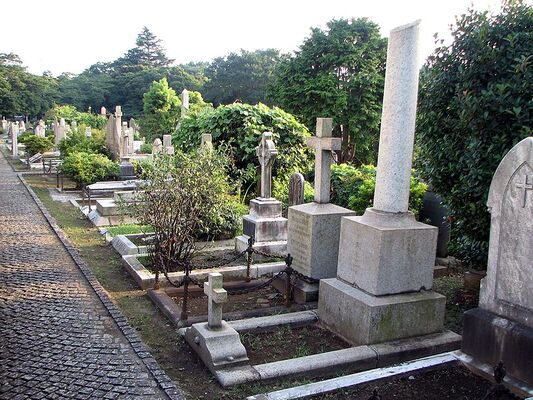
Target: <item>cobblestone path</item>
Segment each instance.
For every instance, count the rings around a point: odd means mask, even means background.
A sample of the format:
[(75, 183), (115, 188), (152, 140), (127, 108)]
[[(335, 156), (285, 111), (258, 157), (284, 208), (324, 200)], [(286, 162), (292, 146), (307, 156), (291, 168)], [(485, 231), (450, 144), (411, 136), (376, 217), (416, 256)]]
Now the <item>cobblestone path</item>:
[(56, 398), (97, 399), (132, 398), (163, 399), (168, 398), (133, 348), (46, 221), (36, 204), (0, 153), (0, 399), (52, 399)]

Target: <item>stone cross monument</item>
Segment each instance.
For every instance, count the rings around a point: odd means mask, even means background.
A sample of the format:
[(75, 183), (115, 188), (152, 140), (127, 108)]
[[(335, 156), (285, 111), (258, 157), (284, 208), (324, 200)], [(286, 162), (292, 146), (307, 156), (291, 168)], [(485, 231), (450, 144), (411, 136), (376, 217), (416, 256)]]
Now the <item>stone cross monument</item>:
[[(288, 238), (288, 251), (293, 257), (293, 267), (299, 272), (316, 279), (331, 278), (336, 276), (340, 226), (342, 217), (356, 215), (351, 210), (329, 203), (330, 195), (331, 165), (333, 161), (332, 151), (341, 149), (341, 139), (332, 137), (333, 123), (332, 118), (317, 118), (316, 127), (316, 136), (309, 138), (307, 142), (308, 146), (316, 150), (315, 165), (315, 194), (313, 203), (303, 204), (289, 207)], [(318, 291), (318, 285), (302, 285), (294, 290), (294, 296), (297, 301), (300, 297), (298, 291), (301, 290), (306, 301), (315, 301)]]
[(314, 202), (322, 204), (330, 202), (330, 183), (331, 177), (332, 151), (341, 149), (341, 145), (342, 139), (332, 137), (332, 118), (317, 118), (316, 127), (316, 136), (310, 138), (307, 142), (308, 146), (316, 150), (315, 161), (315, 191)]
[(260, 145), (255, 149), (261, 166), (261, 178), (260, 182), (261, 188), (260, 197), (266, 199), (271, 198), (272, 194), (271, 183), (272, 185), (272, 167), (278, 152), (272, 139), (272, 132), (263, 132), (262, 139)]
[(208, 282), (204, 283), (204, 292), (208, 297), (208, 327), (211, 329), (219, 329), (222, 325), (222, 306), (228, 299), (227, 291), (223, 287), (223, 276), (219, 273), (209, 273)]
[(318, 311), (321, 321), (331, 329), (355, 344), (368, 344), (441, 332), (443, 328), (445, 297), (431, 290), (438, 228), (415, 221), (414, 214), (408, 212), (408, 206), (419, 74), (418, 51), (419, 21), (392, 30), (388, 41), (387, 62), (374, 207), (366, 210), (362, 217), (342, 217), (336, 278), (321, 280)]
[(260, 144), (256, 147), (256, 151), (261, 167), (261, 189), (260, 196), (250, 201), (250, 214), (243, 217), (243, 234), (235, 238), (235, 248), (239, 253), (248, 247), (248, 238), (253, 237), (255, 241), (254, 248), (267, 253), (282, 254), (286, 252), (287, 228), (287, 219), (282, 216), (282, 206), (281, 202), (272, 197), (272, 167), (278, 152), (273, 141), (271, 132), (263, 132)]
[(228, 296), (227, 292), (223, 288), (223, 276), (219, 273), (209, 273), (208, 282), (204, 283), (204, 291), (208, 298), (208, 322), (197, 323), (186, 329), (185, 334), (185, 340), (200, 357), (213, 374), (217, 375), (217, 371), (231, 366), (242, 365), (248, 362), (246, 350), (240, 340), (239, 333), (233, 328), (226, 321), (222, 320), (222, 304), (227, 301)]

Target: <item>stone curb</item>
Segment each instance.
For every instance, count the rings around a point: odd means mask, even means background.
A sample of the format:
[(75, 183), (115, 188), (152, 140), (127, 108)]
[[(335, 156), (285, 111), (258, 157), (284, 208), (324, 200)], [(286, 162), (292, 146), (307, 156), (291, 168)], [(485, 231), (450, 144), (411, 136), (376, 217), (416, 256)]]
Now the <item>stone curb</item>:
[(128, 323), (126, 318), (119, 309), (112, 301), (103, 287), (94, 276), (85, 262), (54, 219), (44, 205), (25, 180), (22, 173), (18, 172), (17, 176), (35, 202), (50, 226), (62, 243), (65, 248), (111, 316), (120, 330), (124, 335), (138, 357), (141, 359), (145, 366), (152, 375), (164, 393), (172, 400), (180, 400), (185, 399), (183, 392), (178, 388), (159, 365), (148, 350), (137, 333)]

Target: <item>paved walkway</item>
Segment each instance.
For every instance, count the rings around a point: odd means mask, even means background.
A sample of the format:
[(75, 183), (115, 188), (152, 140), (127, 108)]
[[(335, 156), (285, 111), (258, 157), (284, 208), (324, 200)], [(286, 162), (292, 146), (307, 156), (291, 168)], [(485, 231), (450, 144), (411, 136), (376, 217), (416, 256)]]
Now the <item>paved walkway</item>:
[(97, 399), (132, 398), (167, 399), (167, 395), (159, 388), (156, 380), (120, 329), (45, 219), (34, 201), (4, 158), (0, 153), (0, 400), (55, 398)]

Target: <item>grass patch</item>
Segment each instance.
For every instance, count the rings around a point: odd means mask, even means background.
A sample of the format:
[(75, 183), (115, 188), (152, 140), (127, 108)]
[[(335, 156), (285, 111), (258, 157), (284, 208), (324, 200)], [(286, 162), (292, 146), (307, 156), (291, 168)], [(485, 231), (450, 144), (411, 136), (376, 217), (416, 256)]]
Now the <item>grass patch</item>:
[(113, 236), (121, 235), (134, 234), (143, 234), (148, 232), (152, 232), (153, 230), (150, 226), (146, 225), (130, 224), (122, 224), (124, 225), (112, 226), (106, 228), (109, 234)]

